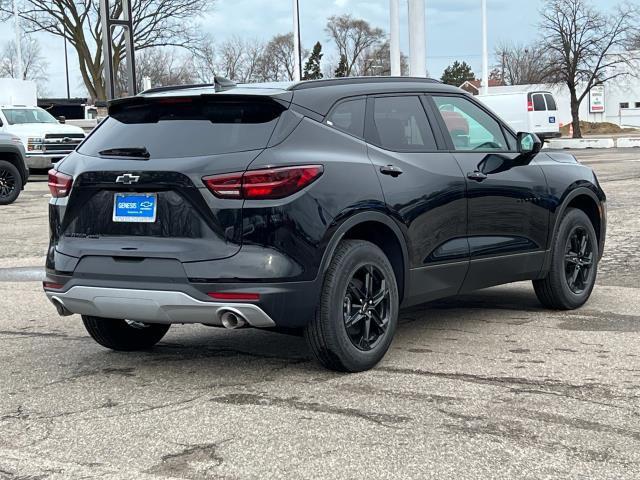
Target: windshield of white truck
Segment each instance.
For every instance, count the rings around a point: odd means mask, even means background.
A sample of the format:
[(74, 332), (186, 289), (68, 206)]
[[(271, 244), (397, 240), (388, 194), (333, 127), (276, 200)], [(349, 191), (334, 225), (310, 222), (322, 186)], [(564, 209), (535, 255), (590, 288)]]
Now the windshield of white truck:
[(26, 108), (18, 108), (14, 109), (1, 109), (9, 125), (31, 124), (38, 123), (58, 123), (55, 118), (44, 110), (37, 108), (30, 109)]

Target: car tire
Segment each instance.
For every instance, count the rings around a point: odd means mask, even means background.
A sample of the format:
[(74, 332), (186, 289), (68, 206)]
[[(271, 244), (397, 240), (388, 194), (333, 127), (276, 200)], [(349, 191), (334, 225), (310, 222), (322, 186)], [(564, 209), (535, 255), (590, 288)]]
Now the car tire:
[(589, 299), (596, 282), (599, 257), (599, 246), (594, 227), (589, 218), (583, 211), (576, 209), (569, 209), (561, 221), (560, 225), (552, 246), (551, 268), (546, 278), (532, 282), (535, 292), (540, 302), (547, 308), (559, 310), (572, 310), (583, 306)]
[(398, 287), (393, 268), (383, 251), (372, 243), (359, 240), (348, 240), (340, 243), (325, 274), (320, 301), (314, 317), (305, 330), (305, 338), (315, 358), (328, 369), (343, 372), (359, 372), (371, 369), (383, 358), (391, 345), (398, 321), (399, 299)]
[(22, 181), (21, 176), (17, 168), (12, 164), (6, 161), (0, 160), (0, 205), (8, 205), (16, 201), (19, 196), (21, 191)]
[(94, 340), (99, 344), (109, 349), (120, 351), (136, 351), (150, 349), (155, 345), (165, 336), (171, 325), (159, 324), (146, 324), (135, 322), (131, 322), (124, 320), (108, 319), (90, 316), (82, 316), (83, 323), (87, 331)]

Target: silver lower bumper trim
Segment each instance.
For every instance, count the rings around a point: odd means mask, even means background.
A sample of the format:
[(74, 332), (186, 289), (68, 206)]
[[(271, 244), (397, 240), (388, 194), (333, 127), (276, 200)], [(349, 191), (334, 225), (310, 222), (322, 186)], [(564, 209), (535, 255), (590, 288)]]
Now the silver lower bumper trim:
[(196, 299), (182, 292), (107, 288), (75, 286), (65, 293), (47, 291), (47, 296), (51, 301), (62, 305), (69, 313), (115, 319), (123, 319), (148, 323), (175, 324), (203, 324), (217, 326), (222, 326), (221, 315), (225, 312), (232, 312), (245, 319), (250, 326), (259, 328), (274, 327), (276, 323), (259, 307), (252, 304), (205, 302)]

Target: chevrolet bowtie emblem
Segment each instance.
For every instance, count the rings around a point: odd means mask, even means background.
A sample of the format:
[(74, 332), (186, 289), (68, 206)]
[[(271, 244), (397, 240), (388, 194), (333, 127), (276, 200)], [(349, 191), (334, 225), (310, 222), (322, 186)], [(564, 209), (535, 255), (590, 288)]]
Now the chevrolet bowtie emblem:
[(121, 184), (130, 185), (136, 183), (140, 180), (140, 176), (136, 176), (131, 174), (125, 174), (118, 177), (117, 176), (116, 182)]

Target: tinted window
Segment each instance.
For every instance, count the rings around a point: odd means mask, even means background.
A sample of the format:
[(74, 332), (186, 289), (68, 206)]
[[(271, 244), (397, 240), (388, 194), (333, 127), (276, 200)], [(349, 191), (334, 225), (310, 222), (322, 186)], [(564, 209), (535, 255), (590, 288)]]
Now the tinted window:
[(545, 102), (544, 97), (542, 94), (533, 94), (532, 99), (535, 111), (546, 111), (546, 106)]
[(428, 151), (437, 149), (434, 137), (429, 124), (426, 113), (418, 96), (403, 96), (401, 97), (383, 97), (375, 99), (374, 115), (375, 131), (377, 137), (373, 142), (388, 150), (399, 151)]
[(551, 94), (545, 94), (545, 97), (547, 105), (547, 109), (550, 111), (557, 111), (557, 105), (554, 98)]
[(358, 137), (363, 137), (366, 102), (365, 99), (358, 99), (343, 102), (336, 106), (327, 119), (327, 124), (340, 130)]
[(465, 97), (434, 97), (434, 101), (442, 116), (453, 143), (455, 149), (461, 151), (481, 150), (504, 151), (510, 150), (509, 145), (506, 141), (500, 124), (486, 112)]
[(203, 156), (260, 149), (266, 147), (284, 107), (270, 100), (248, 100), (185, 98), (177, 97), (112, 107), (109, 118), (90, 136), (78, 151), (86, 155), (97, 156), (100, 151), (117, 148), (147, 148), (152, 158), (171, 158)]

